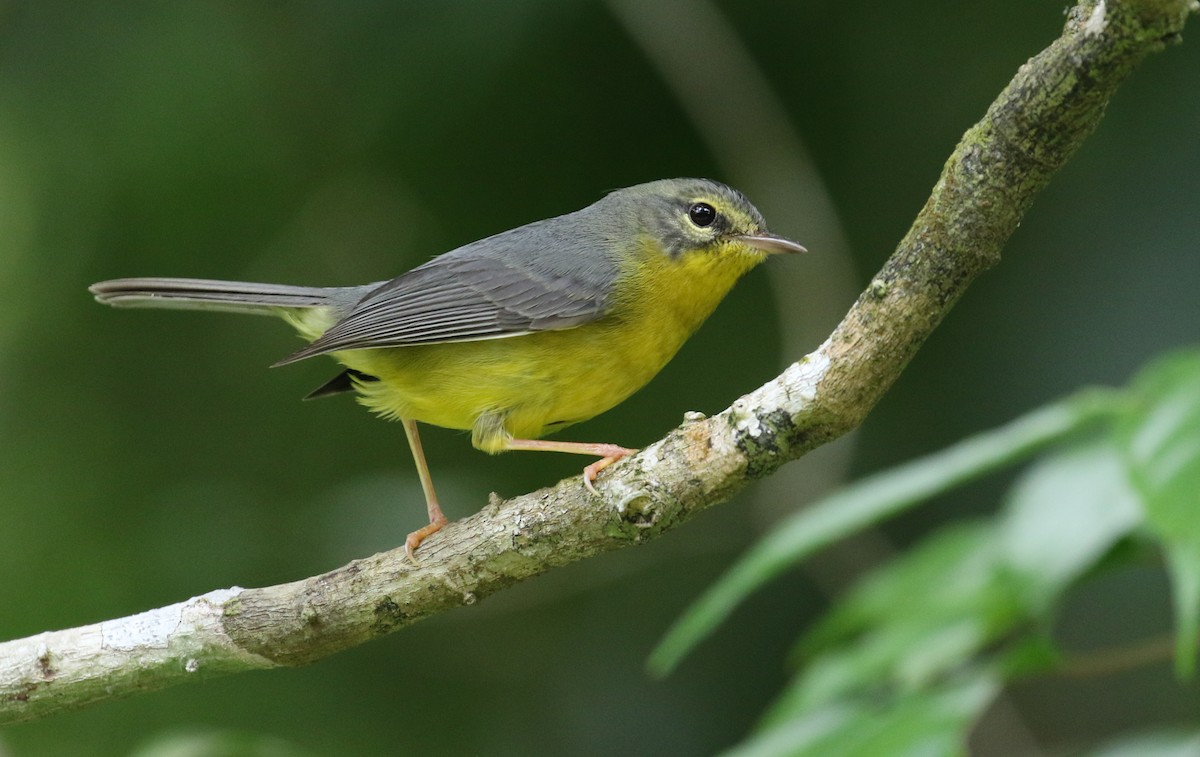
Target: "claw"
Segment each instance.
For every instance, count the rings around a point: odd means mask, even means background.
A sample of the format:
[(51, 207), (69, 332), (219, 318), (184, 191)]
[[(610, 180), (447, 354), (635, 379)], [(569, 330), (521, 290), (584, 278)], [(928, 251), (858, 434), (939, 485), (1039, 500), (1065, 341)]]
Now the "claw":
[(599, 497), (599, 492), (594, 486), (593, 482), (598, 472), (592, 470), (592, 466), (590, 465), (583, 470), (582, 478), (584, 487), (592, 494)]
[(444, 517), (432, 521), (427, 525), (407, 535), (404, 546), (407, 557), (414, 566), (419, 566), (419, 562), (416, 558), (414, 552), (426, 538), (440, 530), (450, 521)]
[(586, 489), (594, 495), (600, 496), (593, 483), (602, 470), (631, 454), (636, 454), (637, 450), (610, 445), (605, 451), (609, 453), (604, 457), (586, 466), (583, 471), (583, 483)]

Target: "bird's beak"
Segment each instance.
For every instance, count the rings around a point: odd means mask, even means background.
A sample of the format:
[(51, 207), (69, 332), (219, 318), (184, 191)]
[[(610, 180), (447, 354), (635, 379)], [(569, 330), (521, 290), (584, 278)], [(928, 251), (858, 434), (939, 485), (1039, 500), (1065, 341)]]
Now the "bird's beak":
[(765, 232), (760, 234), (746, 235), (739, 235), (736, 239), (769, 254), (778, 253), (800, 253), (807, 252), (806, 248), (796, 242)]

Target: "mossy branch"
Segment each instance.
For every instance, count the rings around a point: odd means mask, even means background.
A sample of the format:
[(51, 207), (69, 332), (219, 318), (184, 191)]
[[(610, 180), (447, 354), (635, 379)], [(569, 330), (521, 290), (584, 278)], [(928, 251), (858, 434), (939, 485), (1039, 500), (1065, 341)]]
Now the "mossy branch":
[(117, 696), (238, 671), (308, 663), (454, 607), (469, 604), (531, 576), (592, 555), (654, 539), (790, 461), (858, 426), (975, 277), (999, 261), (1000, 251), (1036, 195), (1097, 125), (1112, 93), (1145, 56), (1180, 38), (1187, 15), (1199, 8), (1195, 0), (1085, 0), (1069, 11), (1063, 36), (1023, 66), (980, 121), (964, 135), (908, 234), (829, 338), (818, 349), (714, 417), (688, 416), (677, 430), (601, 476), (599, 501), (575, 477), (553, 487), (489, 505), (431, 537), (419, 551), (420, 566), (409, 564), (402, 548), (356, 561), (324, 575), (266, 588), (221, 590), (138, 615), (0, 644), (0, 724), (32, 719)]

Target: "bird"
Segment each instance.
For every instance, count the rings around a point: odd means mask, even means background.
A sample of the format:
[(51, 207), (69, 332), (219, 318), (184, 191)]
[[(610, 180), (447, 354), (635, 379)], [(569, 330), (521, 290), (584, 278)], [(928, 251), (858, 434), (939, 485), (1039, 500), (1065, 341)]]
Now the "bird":
[(116, 307), (178, 308), (282, 316), (309, 344), (273, 364), (278, 366), (330, 354), (344, 369), (306, 398), (355, 391), (361, 404), (385, 418), (402, 422), (425, 497), (428, 524), (408, 534), (403, 545), (410, 560), (421, 543), (446, 525), (418, 433), (418, 423), (469, 431), (473, 446), (486, 453), (522, 450), (573, 453), (599, 458), (584, 468), (583, 485), (594, 494), (598, 473), (636, 450), (614, 444), (548, 440), (541, 437), (591, 418), (619, 404), (655, 376), (720, 303), (739, 278), (773, 254), (806, 252), (802, 245), (768, 231), (762, 215), (742, 193), (722, 183), (698, 177), (659, 180), (618, 189), (580, 210), (523, 225), (445, 252), (395, 278), (359, 286), (317, 287), (188, 278), (140, 277), (101, 281), (88, 288), (98, 302)]

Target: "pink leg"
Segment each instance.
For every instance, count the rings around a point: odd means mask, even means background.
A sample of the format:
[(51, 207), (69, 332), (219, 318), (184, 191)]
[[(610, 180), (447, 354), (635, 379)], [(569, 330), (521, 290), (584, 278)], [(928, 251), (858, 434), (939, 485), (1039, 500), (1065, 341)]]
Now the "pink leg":
[(434, 488), (419, 436), (416, 421), (401, 419), (415, 461), (419, 477), (426, 501), (429, 524), (409, 534), (405, 541), (405, 548), (408, 558), (415, 563), (414, 551), (424, 539), (443, 528), (449, 522), (441, 510)]
[(512, 450), (545, 451), (600, 456), (600, 459), (585, 467), (583, 473), (583, 481), (586, 488), (591, 492), (598, 495), (593, 483), (600, 471), (630, 454), (634, 454), (638, 450), (605, 443), (585, 443), (545, 440), (507, 439), (505, 443), (505, 449)]

